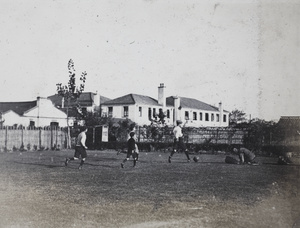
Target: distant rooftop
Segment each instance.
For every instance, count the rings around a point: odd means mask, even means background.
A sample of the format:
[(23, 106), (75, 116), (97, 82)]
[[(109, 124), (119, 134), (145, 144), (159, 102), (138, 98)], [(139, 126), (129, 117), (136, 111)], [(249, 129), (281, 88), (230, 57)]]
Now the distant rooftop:
[(4, 113), (11, 110), (20, 115), (23, 115), (25, 111), (26, 111), (36, 106), (37, 105), (37, 101), (27, 101), (23, 102), (0, 102), (0, 112)]
[[(82, 106), (85, 107), (92, 106), (94, 102), (94, 97), (95, 93), (89, 92), (83, 92), (78, 99), (78, 103)], [(60, 95), (56, 94), (48, 97), (56, 107), (61, 107), (62, 105), (62, 98)], [(105, 102), (110, 100), (109, 98), (102, 96), (100, 96), (100, 104), (104, 103)], [(74, 105), (75, 103), (76, 102), (72, 101), (70, 102), (70, 106)], [(67, 103), (66, 100), (64, 105), (66, 108), (67, 104)]]
[(146, 96), (135, 94), (129, 94), (124, 96), (102, 103), (105, 105), (114, 105), (121, 104), (119, 105), (126, 104), (137, 104), (154, 105), (159, 105), (157, 100), (154, 99), (148, 96)]

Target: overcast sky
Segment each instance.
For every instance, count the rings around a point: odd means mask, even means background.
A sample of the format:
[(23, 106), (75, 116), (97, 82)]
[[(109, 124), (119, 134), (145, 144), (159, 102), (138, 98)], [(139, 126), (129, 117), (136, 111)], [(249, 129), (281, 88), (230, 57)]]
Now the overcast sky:
[(132, 93), (150, 96), (156, 99), (159, 83), (165, 83), (167, 96), (175, 95), (193, 98), (217, 106), (221, 100), (225, 110), (239, 109), (252, 116), (267, 120), (277, 120), (284, 115), (300, 115), (299, 101), (300, 97), (300, 22), (300, 0), (284, 1), (233, 0), (219, 1), (206, 0), (202, 1), (196, 0), (96, 0), (68, 1), (0, 0), (0, 46), (1, 78), (0, 101), (26, 101), (35, 100), (37, 96), (47, 97), (56, 93), (56, 83), (68, 84), (68, 71), (67, 66), (69, 59), (73, 59), (78, 79), (82, 71), (88, 72), (85, 91), (98, 93), (109, 98), (114, 98)]

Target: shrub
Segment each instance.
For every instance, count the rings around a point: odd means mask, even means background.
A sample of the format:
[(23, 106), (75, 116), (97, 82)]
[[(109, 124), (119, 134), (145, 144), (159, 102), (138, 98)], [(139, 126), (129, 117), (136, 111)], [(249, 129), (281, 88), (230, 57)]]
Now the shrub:
[(29, 143), (28, 142), (27, 146), (26, 146), (28, 151), (31, 150), (31, 144)]
[(22, 151), (26, 151), (26, 150), (23, 143), (22, 143), (19, 150)]

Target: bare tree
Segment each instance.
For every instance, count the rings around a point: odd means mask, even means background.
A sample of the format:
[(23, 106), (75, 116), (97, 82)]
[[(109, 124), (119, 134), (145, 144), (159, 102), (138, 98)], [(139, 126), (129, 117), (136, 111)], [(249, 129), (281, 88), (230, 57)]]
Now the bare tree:
[(60, 83), (56, 84), (57, 88), (58, 95), (62, 97), (63, 101), (67, 103), (66, 107), (67, 113), (67, 127), (68, 131), (67, 142), (67, 148), (71, 148), (70, 132), (69, 119), (69, 110), (71, 102), (76, 104), (78, 100), (78, 99), (84, 90), (87, 73), (85, 71), (81, 73), (79, 87), (76, 83), (76, 76), (75, 72), (74, 63), (72, 59), (70, 59), (68, 63), (69, 80), (67, 85), (62, 85), (62, 83)]

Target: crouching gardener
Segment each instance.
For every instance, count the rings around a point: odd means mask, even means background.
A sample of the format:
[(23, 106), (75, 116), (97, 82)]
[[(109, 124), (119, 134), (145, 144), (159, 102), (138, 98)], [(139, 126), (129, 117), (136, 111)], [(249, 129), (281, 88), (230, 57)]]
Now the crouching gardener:
[(85, 127), (81, 127), (81, 131), (77, 138), (76, 143), (74, 157), (68, 158), (66, 158), (65, 162), (65, 166), (67, 166), (70, 161), (73, 160), (78, 160), (80, 156), (81, 157), (81, 161), (79, 167), (79, 169), (82, 169), (82, 167), (87, 156), (86, 148), (87, 150), (87, 148), (85, 144), (86, 140), (86, 136), (87, 128)]
[(243, 147), (242, 147), (238, 149), (236, 148), (234, 148), (233, 151), (234, 154), (239, 156), (239, 160), (236, 159), (230, 156), (226, 156), (225, 161), (226, 163), (235, 164), (246, 164), (257, 165), (257, 162), (254, 161), (256, 156), (255, 155), (252, 151)]

